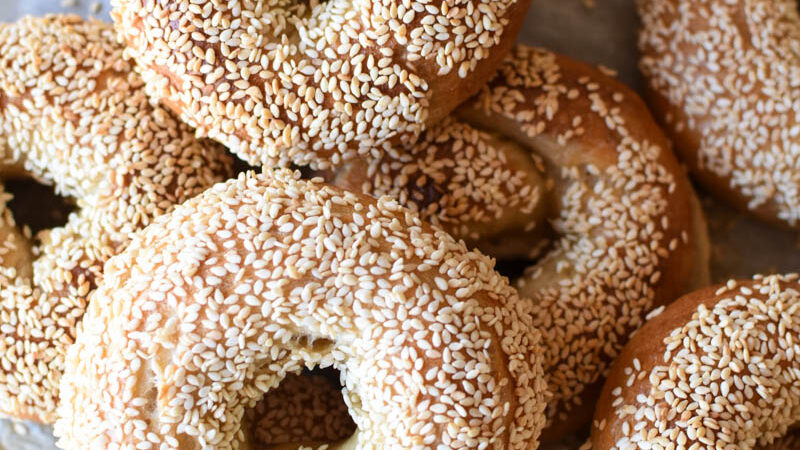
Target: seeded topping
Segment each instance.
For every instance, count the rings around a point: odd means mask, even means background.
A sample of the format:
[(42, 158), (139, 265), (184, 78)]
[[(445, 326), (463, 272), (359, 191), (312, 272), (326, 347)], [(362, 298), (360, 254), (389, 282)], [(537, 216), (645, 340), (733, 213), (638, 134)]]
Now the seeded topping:
[[(612, 374), (617, 383), (606, 387), (610, 405), (606, 414), (598, 417), (593, 432), (594, 448), (635, 449), (641, 448), (704, 449), (735, 448), (745, 450), (763, 447), (786, 434), (788, 428), (800, 422), (800, 367), (797, 338), (800, 333), (800, 287), (797, 274), (782, 276), (757, 276), (751, 281), (731, 282), (714, 292), (708, 289), (683, 298), (652, 321), (636, 335)], [(782, 448), (796, 438), (790, 436), (774, 448)]]
[(322, 174), (335, 185), (377, 196), (389, 195), (410, 208), (418, 211), (424, 219), (496, 257), (516, 257), (525, 258), (534, 255), (544, 241), (545, 218), (546, 207), (540, 196), (546, 191), (543, 165), (536, 155), (513, 141), (490, 131), (476, 128), (451, 116), (425, 132), (418, 143), (407, 148), (391, 148), (382, 158), (363, 158), (352, 162), (338, 170)]
[(795, 0), (756, 0), (740, 1), (710, 0), (640, 0), (639, 9), (643, 24), (640, 39), (642, 54), (641, 67), (651, 90), (674, 110), (661, 118), (678, 143), (678, 150), (695, 170), (712, 177), (708, 183), (728, 197), (740, 198), (743, 206), (796, 227), (800, 218), (800, 178), (797, 152), (800, 111), (795, 104), (800, 92), (797, 81), (798, 62), (797, 43), (800, 36), (798, 5)]
[(341, 374), (350, 412), (357, 426), (358, 448), (495, 448), (524, 449), (535, 447), (544, 419), (544, 391), (538, 332), (531, 325), (526, 303), (493, 268), (493, 262), (439, 230), (422, 223), (416, 214), (385, 198), (378, 200), (314, 182), (300, 181), (289, 171), (259, 175), (245, 174), (177, 207), (173, 213), (150, 226), (121, 255), (108, 262), (104, 282), (95, 294), (78, 339), (69, 352), (56, 431), (60, 446), (68, 450), (89, 448), (230, 449), (243, 448), (243, 413), (287, 375), (309, 366), (335, 367)]
[[(424, 218), (444, 226), (447, 230), (500, 256), (534, 254), (544, 249), (542, 228), (551, 225), (556, 235), (545, 255), (517, 282), (522, 294), (535, 303), (535, 323), (544, 332), (546, 374), (555, 397), (548, 405), (549, 420), (580, 426), (575, 409), (585, 409), (587, 387), (600, 381), (630, 333), (642, 325), (649, 310), (693, 288), (690, 277), (700, 263), (691, 247), (706, 237), (696, 234), (688, 217), (690, 188), (670, 152), (666, 151), (666, 141), (640, 101), (630, 90), (595, 69), (541, 49), (519, 46), (502, 66), (499, 74), (470, 102), (456, 111), (456, 116), (426, 132), (419, 144), (407, 150), (397, 149), (381, 158), (352, 163), (332, 176), (333, 182), (373, 194), (387, 194), (418, 209)], [(420, 193), (435, 192), (432, 202)], [(496, 235), (502, 245), (488, 241)]]
[(49, 16), (0, 25), (0, 148), (3, 174), (31, 177), (54, 186), (58, 194), (76, 199), (78, 209), (63, 227), (44, 231), (31, 239), (16, 232), (14, 221), (5, 206), (9, 198), (4, 193), (0, 202), (3, 244), (0, 259), (0, 411), (5, 415), (48, 422), (55, 420), (55, 410), (66, 347), (74, 341), (76, 328), (85, 310), (88, 297), (102, 277), (102, 268), (105, 261), (128, 243), (131, 233), (146, 226), (153, 218), (171, 209), (173, 205), (196, 195), (230, 173), (231, 161), (221, 147), (195, 140), (189, 128), (172, 118), (165, 109), (150, 107), (139, 78), (122, 58), (122, 47), (114, 43), (112, 26), (96, 22), (85, 22), (75, 16)]
[(387, 144), (414, 140), (426, 124), (439, 119), (476, 89), (482, 81), (470, 78), (480, 63), (495, 64), (499, 57), (489, 58), (502, 41), (515, 39), (507, 30), (511, 21), (521, 21), (528, 3), (521, 0), (439, 0), (432, 2), (397, 0), (352, 1), (236, 0), (221, 2), (130, 0), (112, 0), (113, 14), (122, 40), (128, 44), (127, 55), (135, 59), (148, 87), (148, 94), (173, 108), (202, 135), (217, 139), (253, 165), (300, 164), (323, 168), (338, 165), (360, 154), (380, 153)]
[[(474, 109), (470, 120), (498, 124), (538, 153), (548, 167), (555, 195), (555, 217), (551, 223), (559, 238), (552, 243), (552, 249), (517, 282), (521, 294), (534, 300), (534, 324), (542, 330), (546, 356), (545, 369), (554, 398), (547, 406), (550, 421), (570, 422), (586, 397), (585, 389), (601, 379), (632, 331), (641, 326), (648, 311), (675, 298), (661, 290), (661, 278), (678, 266), (691, 264), (695, 261), (675, 257), (679, 249), (685, 252), (689, 245), (688, 188), (667, 148), (664, 139), (635, 95), (618, 83), (595, 70), (580, 69), (581, 65), (541, 50), (519, 47), (514, 57), (506, 60), (498, 75), (467, 108)], [(688, 276), (673, 279), (665, 283), (688, 283)], [(679, 292), (688, 289), (689, 285), (673, 287)]]

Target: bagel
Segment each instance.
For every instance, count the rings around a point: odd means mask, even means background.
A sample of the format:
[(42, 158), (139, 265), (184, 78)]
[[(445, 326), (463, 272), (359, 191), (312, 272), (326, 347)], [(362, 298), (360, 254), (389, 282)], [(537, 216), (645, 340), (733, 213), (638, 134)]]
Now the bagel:
[(796, 448), (796, 435), (780, 442), (789, 429), (800, 424), (800, 367), (797, 338), (800, 333), (800, 285), (796, 274), (782, 276), (756, 276), (752, 280), (729, 281), (726, 285), (702, 289), (687, 295), (665, 309), (636, 333), (614, 364), (596, 411), (591, 440), (593, 449), (669, 448), (674, 449), (757, 449)]
[(420, 220), (417, 215), (386, 198), (379, 200), (312, 181), (300, 181), (289, 171), (243, 175), (188, 201), (146, 229), (123, 253), (109, 261), (102, 286), (95, 293), (75, 344), (69, 349), (55, 431), (64, 450), (93, 448), (226, 449), (249, 448), (242, 427), (243, 412), (288, 375), (308, 366), (336, 367), (342, 373), (350, 412), (359, 428), (344, 444), (358, 448), (535, 448), (544, 417), (545, 386), (541, 366), (540, 335), (530, 322), (529, 306), (494, 269), (491, 260)]
[(193, 197), (230, 174), (231, 160), (222, 147), (195, 139), (190, 129), (170, 116), (166, 110), (150, 106), (139, 77), (122, 58), (122, 47), (114, 43), (113, 27), (95, 21), (85, 22), (76, 16), (50, 16), (43, 18), (26, 18), (14, 23), (0, 25), (0, 169), (1, 179), (30, 178), (54, 187), (57, 194), (73, 199), (77, 207), (64, 226), (42, 231), (35, 236), (20, 231), (7, 207), (10, 196), (0, 187), (0, 274), (0, 414), (49, 423), (55, 420), (58, 387), (66, 348), (74, 342), (76, 328), (85, 310), (88, 298), (102, 277), (103, 263), (127, 244), (131, 234), (187, 198)]
[(503, 57), (508, 53), (523, 23), (530, 0), (438, 0), (434, 2), (410, 2), (395, 0), (360, 2), (345, 0), (298, 2), (288, 0), (205, 2), (189, 0), (112, 0), (112, 15), (122, 41), (128, 45), (127, 55), (137, 62), (151, 96), (177, 113), (201, 135), (218, 140), (251, 165), (285, 166), (289, 163), (327, 168), (369, 153), (380, 153), (385, 146), (414, 141), (425, 126), (435, 123), (472, 94), (493, 74)]
[(796, 0), (638, 0), (637, 5), (642, 21), (639, 43), (642, 55), (640, 64), (654, 113), (674, 142), (676, 150), (705, 188), (736, 207), (766, 221), (797, 229), (800, 225), (800, 176), (797, 152), (800, 111), (795, 101), (800, 95), (796, 74), (800, 66), (797, 49), (800, 38), (800, 19)]
[(334, 184), (375, 195), (390, 195), (455, 236), (499, 258), (541, 256), (516, 283), (522, 296), (533, 300), (535, 325), (542, 330), (545, 350), (545, 373), (554, 396), (548, 406), (548, 427), (543, 436), (551, 441), (590, 424), (593, 405), (602, 386), (604, 374), (631, 332), (643, 324), (646, 313), (708, 282), (709, 244), (701, 209), (683, 172), (643, 102), (631, 90), (593, 67), (542, 49), (518, 46), (502, 65), (500, 71), (478, 95), (456, 110), (455, 116), (427, 131), (417, 146), (394, 150), (379, 158), (352, 162), (338, 170), (321, 172)]

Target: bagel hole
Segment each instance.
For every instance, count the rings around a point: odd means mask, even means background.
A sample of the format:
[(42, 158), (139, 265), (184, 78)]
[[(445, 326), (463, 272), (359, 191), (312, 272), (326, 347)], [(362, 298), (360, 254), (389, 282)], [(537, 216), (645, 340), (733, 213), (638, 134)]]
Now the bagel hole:
[(502, 275), (512, 280), (514, 280), (522, 276), (527, 268), (533, 263), (529, 260), (523, 259), (516, 259), (512, 260), (498, 260), (496, 264), (496, 271)]
[(13, 199), (9, 202), (8, 206), (14, 217), (18, 227), (22, 228), (27, 227), (34, 235), (43, 230), (64, 226), (67, 222), (70, 213), (74, 212), (76, 208), (73, 201), (57, 194), (52, 186), (45, 185), (30, 179), (14, 179), (4, 181), (6, 190), (13, 195)]
[(330, 367), (307, 369), (301, 373), (287, 375), (278, 387), (271, 390), (252, 408), (246, 412), (246, 425), (248, 439), (253, 449), (269, 449), (279, 445), (292, 444), (312, 445), (340, 441), (353, 435), (357, 429), (355, 423), (349, 414), (347, 405), (342, 394), (341, 373), (337, 370)]
[[(504, 276), (512, 280), (516, 280), (524, 275), (525, 271), (530, 269), (538, 260), (550, 252), (556, 239), (556, 235), (553, 229), (548, 225), (545, 230), (542, 226), (542, 233), (537, 238), (536, 242), (526, 242), (525, 237), (514, 238), (510, 238), (506, 236), (498, 237), (496, 243), (489, 239), (479, 246), (479, 250), (493, 256), (497, 259), (495, 270)], [(502, 246), (507, 246), (509, 241), (516, 246), (521, 246), (528, 249), (528, 255), (524, 257), (519, 256), (519, 252), (509, 251), (504, 251)]]
[(251, 165), (247, 162), (239, 158), (234, 155), (233, 160), (233, 167), (232, 165), (233, 173), (233, 177), (236, 178), (241, 174), (246, 172), (253, 171), (257, 173), (261, 173), (261, 169), (255, 166)]

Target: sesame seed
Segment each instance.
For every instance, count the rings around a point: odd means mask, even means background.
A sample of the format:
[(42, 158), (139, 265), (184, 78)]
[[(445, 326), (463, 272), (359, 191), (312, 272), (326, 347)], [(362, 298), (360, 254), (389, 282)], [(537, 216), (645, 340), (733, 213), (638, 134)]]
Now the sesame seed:
[[(734, 286), (714, 293), (705, 289), (683, 297), (645, 325), (629, 343), (611, 370), (603, 398), (613, 406), (605, 417), (596, 417), (591, 441), (611, 443), (601, 448), (620, 449), (645, 448), (670, 448), (678, 450), (724, 448), (753, 449), (757, 448), (784, 449), (796, 448), (798, 433), (786, 430), (800, 422), (800, 398), (796, 388), (800, 371), (794, 341), (800, 330), (800, 287), (797, 274), (764, 276), (728, 284)], [(635, 382), (624, 388), (618, 385), (620, 373), (630, 373)]]
[(96, 21), (85, 22), (76, 16), (49, 16), (0, 25), (0, 145), (6, 152), (4, 162), (16, 172), (54, 186), (57, 193), (75, 200), (79, 208), (64, 225), (27, 238), (19, 232), (7, 207), (9, 196), (0, 188), (0, 225), (4, 249), (16, 245), (15, 251), (0, 254), (2, 292), (0, 342), (0, 410), (5, 415), (52, 423), (54, 419), (66, 348), (73, 343), (90, 295), (103, 278), (103, 264), (128, 244), (132, 234), (188, 198), (193, 197), (231, 174), (231, 161), (221, 146), (193, 138), (193, 132), (163, 109), (151, 107), (141, 80), (122, 56), (123, 48), (115, 42), (112, 26)]
[[(536, 47), (517, 46), (501, 67), (495, 78), (451, 117), (427, 130), (415, 146), (392, 148), (383, 155), (363, 158), (340, 169), (321, 173), (334, 184), (375, 196), (390, 196), (456, 237), (498, 258), (540, 258), (516, 283), (522, 295), (534, 303), (534, 321), (544, 334), (545, 370), (553, 397), (548, 406), (548, 423), (568, 422), (579, 428), (575, 412), (587, 410), (586, 387), (600, 381), (631, 333), (644, 324), (647, 314), (693, 288), (690, 276), (666, 275), (680, 267), (693, 272), (698, 261), (692, 247), (705, 239), (682, 214), (691, 208), (689, 183), (679, 170), (665, 139), (635, 94), (598, 70)], [(566, 153), (598, 155), (577, 161), (565, 160)], [(666, 284), (675, 289), (671, 294), (661, 291)]]
[[(375, 0), (368, 9), (348, 2), (231, 1), (200, 4), (194, 0), (151, 2), (140, 0), (112, 0), (112, 14), (121, 40), (127, 44), (126, 55), (136, 60), (151, 97), (174, 107), (185, 121), (197, 127), (200, 135), (218, 140), (252, 165), (287, 166), (290, 162), (323, 170), (402, 142), (414, 142), (425, 127), (440, 120), (450, 109), (473, 94), (492, 72), (487, 69), (476, 75), (476, 66), (495, 63), (509, 46), (500, 44), (515, 38), (510, 32), (523, 20), (528, 0), (444, 0), (431, 4), (394, 0)], [(268, 108), (271, 114), (257, 114)]]
[(644, 0), (637, 3), (642, 22), (639, 45), (642, 52), (641, 67), (649, 88), (668, 106), (655, 108), (661, 122), (676, 144), (676, 149), (701, 181), (715, 179), (704, 184), (711, 190), (728, 199), (739, 198), (735, 203), (761, 217), (797, 227), (800, 216), (800, 197), (798, 193), (797, 162), (800, 110), (795, 103), (800, 93), (795, 75), (797, 6), (793, 1), (755, 0), (751, 3), (722, 0), (678, 0), (674, 1)]
[[(155, 220), (126, 249), (107, 263), (104, 280), (94, 295), (76, 341), (68, 352), (56, 430), (60, 447), (68, 450), (100, 447), (113, 450), (148, 445), (161, 449), (195, 448), (240, 449), (245, 412), (289, 376), (307, 367), (334, 367), (340, 371), (345, 401), (358, 429), (355, 439), (396, 448), (496, 448), (527, 449), (537, 445), (544, 418), (546, 390), (541, 364), (540, 333), (531, 325), (530, 302), (522, 300), (506, 279), (494, 271), (494, 261), (421, 220), (418, 215), (386, 197), (379, 199), (300, 179), (298, 174), (283, 169), (256, 175), (251, 172), (219, 184)], [(261, 276), (251, 267), (217, 276), (210, 271), (226, 261), (264, 261)], [(250, 293), (262, 282), (267, 286), (257, 297), (262, 306), (231, 321), (248, 304), (238, 292), (246, 284)], [(432, 330), (447, 328), (454, 336), (433, 347)], [(304, 230), (299, 238), (279, 230), (286, 222)], [(363, 269), (356, 279), (343, 282), (357, 264)], [(151, 302), (157, 315), (140, 316), (143, 307)], [(433, 279), (446, 276), (447, 288), (441, 291)], [(366, 224), (353, 218), (356, 210), (365, 214)], [(285, 276), (290, 263), (296, 269), (295, 277)], [(367, 223), (380, 223), (377, 237)], [(429, 359), (422, 355), (433, 349), (440, 355)], [(389, 269), (372, 276), (372, 267)], [(233, 232), (224, 238), (217, 231), (223, 229)]]

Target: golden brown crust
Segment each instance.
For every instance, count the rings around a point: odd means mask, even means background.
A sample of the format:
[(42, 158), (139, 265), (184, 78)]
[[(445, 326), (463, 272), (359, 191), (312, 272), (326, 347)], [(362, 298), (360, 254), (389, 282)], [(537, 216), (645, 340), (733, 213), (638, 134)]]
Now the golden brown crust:
[(800, 331), (800, 286), (795, 275), (762, 277), (705, 288), (684, 296), (654, 317), (634, 335), (613, 365), (596, 410), (591, 441), (594, 450), (639, 448), (668, 443), (676, 444), (675, 449), (736, 447), (741, 450), (792, 446), (793, 435), (773, 443), (800, 421), (800, 395), (796, 392), (798, 363), (793, 342)]
[(290, 374), (276, 388), (270, 391), (252, 408), (245, 413), (245, 422), (248, 432), (252, 433), (249, 442), (254, 449), (267, 449), (274, 445), (307, 442), (331, 442), (343, 440), (355, 434), (356, 426), (349, 414), (348, 409), (342, 398), (342, 390), (338, 383), (322, 375), (310, 374)]
[(123, 49), (114, 42), (112, 26), (98, 22), (85, 22), (76, 16), (49, 16), (0, 25), (0, 172), (7, 176), (29, 177), (54, 186), (57, 193), (76, 200), (77, 209), (63, 226), (21, 238), (10, 214), (4, 212), (1, 227), (16, 237), (17, 253), (3, 253), (0, 258), (5, 270), (16, 266), (16, 271), (0, 281), (0, 411), (4, 415), (46, 422), (53, 422), (65, 349), (73, 342), (90, 293), (102, 277), (103, 263), (128, 243), (131, 234), (149, 224), (152, 219), (230, 175), (231, 160), (221, 146), (195, 139), (190, 129), (161, 108), (151, 107), (141, 81), (122, 57)]
[(763, 220), (786, 227), (796, 228), (800, 214), (796, 153), (798, 116), (793, 103), (799, 93), (794, 79), (798, 64), (795, 46), (800, 33), (796, 0), (751, 0), (735, 2), (720, 0), (638, 0), (638, 7), (642, 22), (639, 42), (642, 53), (641, 68), (647, 82), (648, 98), (655, 114), (675, 144), (676, 150), (705, 188), (731, 204)]
[[(539, 311), (535, 324), (547, 330), (544, 335), (549, 351), (546, 367), (556, 399), (550, 403), (548, 438), (574, 431), (589, 421), (589, 412), (607, 368), (630, 334), (641, 325), (648, 310), (670, 302), (688, 289), (696, 257), (689, 240), (692, 227), (689, 185), (643, 102), (621, 83), (582, 63), (559, 56), (555, 67), (560, 96), (544, 90), (552, 103), (542, 102), (538, 84), (519, 77), (520, 67), (506, 67), (476, 103), (504, 131), (535, 150), (554, 171), (556, 199), (561, 198), (554, 215), (562, 222), (563, 237), (551, 255), (572, 255), (553, 258), (518, 282), (522, 295), (533, 298)], [(563, 136), (573, 136), (577, 127), (582, 132), (563, 147), (554, 144)], [(585, 207), (573, 203), (577, 195), (588, 195)], [(625, 253), (642, 257), (636, 260), (615, 256)], [(559, 267), (558, 259), (567, 263), (566, 269)], [(580, 127), (574, 125), (576, 116), (581, 118)], [(611, 236), (627, 236), (615, 242)], [(597, 215), (601, 222), (592, 226)], [(592, 256), (602, 250), (600, 259)], [(522, 118), (523, 127), (514, 123)], [(630, 210), (636, 204), (641, 211)]]
[(790, 430), (785, 437), (777, 439), (774, 443), (758, 447), (757, 450), (796, 450), (800, 449), (800, 431), (796, 430)]
[(217, 185), (149, 226), (124, 252), (107, 263), (104, 282), (95, 294), (76, 343), (69, 349), (56, 431), (61, 447), (69, 450), (102, 447), (110, 450), (151, 446), (162, 449), (236, 449), (246, 445), (240, 425), (245, 410), (288, 375), (306, 366), (333, 366), (341, 371), (350, 410), (358, 426), (357, 448), (450, 448), (527, 449), (536, 446), (542, 425), (546, 385), (542, 376), (539, 332), (530, 323), (529, 306), (493, 268), (493, 262), (386, 198), (380, 200), (314, 182), (300, 181), (290, 172), (281, 170), (257, 175), (250, 173)]
[(427, 220), (441, 227), (454, 236), (496, 258), (528, 258), (545, 243), (549, 229), (547, 218), (549, 199), (543, 198), (547, 191), (544, 168), (536, 156), (510, 139), (480, 127), (475, 127), (451, 117), (434, 126), (422, 136), (420, 141), (409, 149), (392, 149), (379, 159), (363, 158), (352, 162), (338, 170), (313, 172), (335, 185), (375, 196), (388, 195), (420, 213)]
[(239, 0), (192, 7), (191, 1), (115, 0), (113, 14), (121, 38), (143, 75), (150, 95), (180, 114), (204, 136), (217, 139), (253, 165), (271, 166), (292, 163), (323, 168), (340, 165), (360, 155), (380, 153), (385, 146), (413, 142), (425, 127), (441, 119), (485, 83), (510, 48), (524, 20), (530, 0), (471, 1), (439, 0), (422, 4), (387, 0), (362, 3), (345, 1), (313, 2)]
[(416, 146), (388, 151), (381, 159), (363, 159), (327, 175), (334, 183), (375, 195), (389, 195), (420, 211), (422, 216), (495, 257), (543, 256), (518, 283), (522, 292), (536, 303), (537, 323), (545, 333), (546, 369), (555, 398), (550, 404), (546, 438), (557, 438), (589, 423), (592, 405), (602, 386), (603, 373), (630, 333), (641, 325), (647, 312), (708, 281), (708, 241), (701, 209), (685, 175), (643, 102), (631, 90), (591, 66), (539, 49), (519, 46), (503, 64), (498, 75), (452, 117), (428, 130)]

